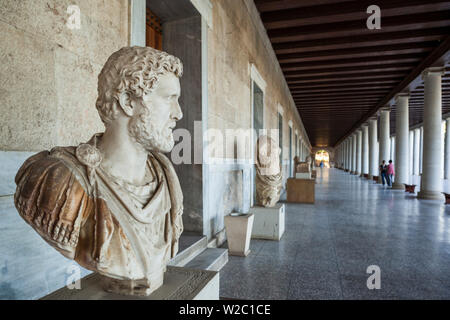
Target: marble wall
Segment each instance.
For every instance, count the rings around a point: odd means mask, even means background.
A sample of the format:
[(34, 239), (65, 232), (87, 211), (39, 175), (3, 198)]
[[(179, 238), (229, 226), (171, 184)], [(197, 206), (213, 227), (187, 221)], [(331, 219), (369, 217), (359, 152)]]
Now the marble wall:
[[(309, 144), (307, 135), (289, 91), (282, 72), (260, 19), (259, 14), (252, 0), (212, 0), (212, 28), (208, 28), (208, 129), (217, 129), (224, 133), (227, 129), (252, 129), (252, 88), (251, 65), (254, 65), (267, 85), (264, 91), (264, 129), (278, 129), (278, 115), (280, 108), (283, 115), (283, 187), (289, 174), (289, 139), (289, 126), (291, 122), (293, 137), (297, 133), (299, 138)], [(206, 213), (210, 226), (206, 226), (211, 233), (218, 232), (223, 225), (223, 217), (237, 209), (242, 212), (247, 212), (251, 205), (252, 198), (250, 180), (252, 167), (251, 160), (251, 152), (243, 153), (246, 157), (240, 158), (236, 156), (236, 148), (228, 148), (229, 152), (224, 152), (222, 165), (208, 166), (207, 200), (211, 202)], [(243, 188), (243, 197), (232, 200), (236, 204), (228, 207), (217, 205), (227, 192), (238, 188)], [(245, 174), (242, 187), (239, 180), (227, 179), (237, 167), (241, 168)], [(294, 155), (296, 142), (292, 138), (292, 154)], [(285, 200), (285, 189), (280, 197)], [(211, 158), (217, 156), (210, 153)]]
[[(110, 54), (128, 43), (128, 0), (43, 0), (2, 0), (0, 8), (0, 84), (0, 106), (4, 109), (0, 118), (0, 150), (29, 151), (36, 151), (58, 145), (73, 145), (88, 139), (103, 127), (95, 108), (95, 102), (97, 95), (97, 75)], [(71, 29), (66, 24), (74, 14), (67, 11), (70, 5), (77, 5), (80, 10), (80, 29)]]

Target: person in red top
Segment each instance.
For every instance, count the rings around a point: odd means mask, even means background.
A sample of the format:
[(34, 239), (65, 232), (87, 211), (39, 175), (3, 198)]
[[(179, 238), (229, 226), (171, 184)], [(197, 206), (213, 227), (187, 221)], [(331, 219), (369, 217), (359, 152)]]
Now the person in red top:
[(387, 174), (389, 178), (388, 180), (390, 183), (391, 188), (392, 186), (392, 184), (395, 174), (394, 166), (392, 160), (389, 160), (389, 166), (388, 164)]

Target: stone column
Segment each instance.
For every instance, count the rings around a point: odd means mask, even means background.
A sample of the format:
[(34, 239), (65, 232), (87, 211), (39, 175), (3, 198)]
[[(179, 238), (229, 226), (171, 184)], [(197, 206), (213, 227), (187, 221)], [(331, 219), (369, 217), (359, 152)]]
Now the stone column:
[(348, 170), (349, 168), (349, 154), (348, 156), (349, 152), (349, 142), (347, 138), (345, 141), (345, 169)]
[(362, 131), (359, 129), (358, 129), (356, 134), (357, 138), (357, 147), (356, 156), (357, 154), (356, 163), (356, 175), (361, 175), (362, 171)]
[(368, 125), (364, 124), (362, 128), (362, 170), (361, 175), (363, 178), (365, 174), (368, 175), (369, 173), (369, 142), (368, 129)]
[(423, 165), (423, 127), (424, 126), (420, 127), (420, 146), (419, 163), (419, 171), (420, 175), (422, 174), (423, 170), (422, 171)]
[(352, 137), (352, 144), (353, 148), (352, 153), (352, 174), (356, 174), (357, 168), (357, 135), (355, 132)]
[(424, 113), (423, 146), (423, 170), (421, 182), (421, 189), (417, 197), (421, 199), (443, 200), (441, 172), (441, 143), (442, 95), (442, 89), (441, 78), (444, 73), (444, 68), (428, 68), (423, 72), (422, 77), (424, 81)]
[(369, 178), (373, 180), (373, 177), (378, 175), (377, 152), (377, 120), (375, 119), (371, 119), (369, 123)]
[(413, 175), (419, 176), (419, 172), (420, 166), (419, 167), (420, 149), (420, 129), (416, 128), (418, 129), (414, 129), (414, 141), (413, 160)]
[(442, 121), (441, 130), (441, 178), (444, 179), (445, 175), (445, 167), (444, 169), (445, 161), (445, 133), (446, 121), (444, 120)]
[(404, 190), (405, 188), (404, 184), (409, 182), (409, 108), (409, 96), (404, 94), (402, 95), (397, 95), (396, 100), (396, 133), (395, 154), (396, 162), (394, 163), (395, 167), (395, 179), (392, 187), (393, 189)]
[(338, 148), (338, 153), (337, 162), (338, 162), (336, 166), (337, 168), (341, 168), (342, 166), (341, 167), (342, 160), (341, 162), (342, 158), (341, 159), (342, 155), (342, 144), (340, 144)]
[(351, 175), (353, 168), (353, 136), (349, 136), (349, 168), (349, 172)]
[[(378, 166), (381, 164), (384, 159), (387, 162), (389, 159), (390, 145), (390, 138), (389, 140), (390, 132), (390, 111), (388, 110), (383, 110), (381, 111), (380, 120), (380, 130), (379, 153), (379, 162)], [(377, 182), (382, 183), (381, 174), (379, 174), (379, 178)]]
[(390, 160), (392, 160), (395, 165), (395, 153), (396, 137), (394, 136), (392, 137), (391, 138), (391, 155)]
[(351, 155), (352, 149), (352, 144), (351, 137), (348, 137), (347, 140), (348, 145), (347, 148), (347, 169), (350, 174), (352, 165), (351, 163), (352, 161)]
[(414, 133), (412, 129), (410, 132), (409, 130), (409, 176), (412, 176), (413, 174), (414, 162), (413, 163), (414, 157)]
[(348, 141), (349, 140), (345, 139), (344, 144), (344, 169), (347, 170), (348, 168)]
[(450, 179), (450, 118), (447, 118), (445, 128), (445, 144), (444, 163), (444, 179)]
[(345, 167), (347, 173), (349, 170), (350, 165), (349, 162), (349, 140), (350, 139), (346, 138), (346, 144), (345, 159), (346, 163), (345, 161)]

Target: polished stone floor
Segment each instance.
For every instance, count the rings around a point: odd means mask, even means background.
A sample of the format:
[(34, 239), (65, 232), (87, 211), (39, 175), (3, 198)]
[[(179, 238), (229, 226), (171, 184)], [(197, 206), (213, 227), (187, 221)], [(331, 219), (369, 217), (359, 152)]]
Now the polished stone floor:
[[(316, 201), (315, 205), (299, 204), (286, 204), (286, 232), (280, 242), (252, 240), (250, 255), (246, 258), (230, 256), (228, 264), (221, 270), (221, 298), (240, 299), (450, 299), (450, 207), (435, 201), (419, 201), (414, 196), (401, 191), (394, 191), (336, 169), (319, 169), (316, 191)], [(372, 265), (379, 266), (381, 273), (381, 289), (369, 290), (367, 286), (368, 275), (367, 268)]]

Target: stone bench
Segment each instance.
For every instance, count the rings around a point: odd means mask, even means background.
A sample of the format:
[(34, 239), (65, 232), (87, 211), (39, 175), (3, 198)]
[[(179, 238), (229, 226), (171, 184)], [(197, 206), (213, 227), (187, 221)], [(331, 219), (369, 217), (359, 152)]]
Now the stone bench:
[(443, 193), (445, 197), (445, 204), (450, 204), (450, 194), (443, 192)]
[(412, 185), (404, 184), (405, 186), (405, 192), (414, 193), (415, 193), (415, 189), (416, 185)]

